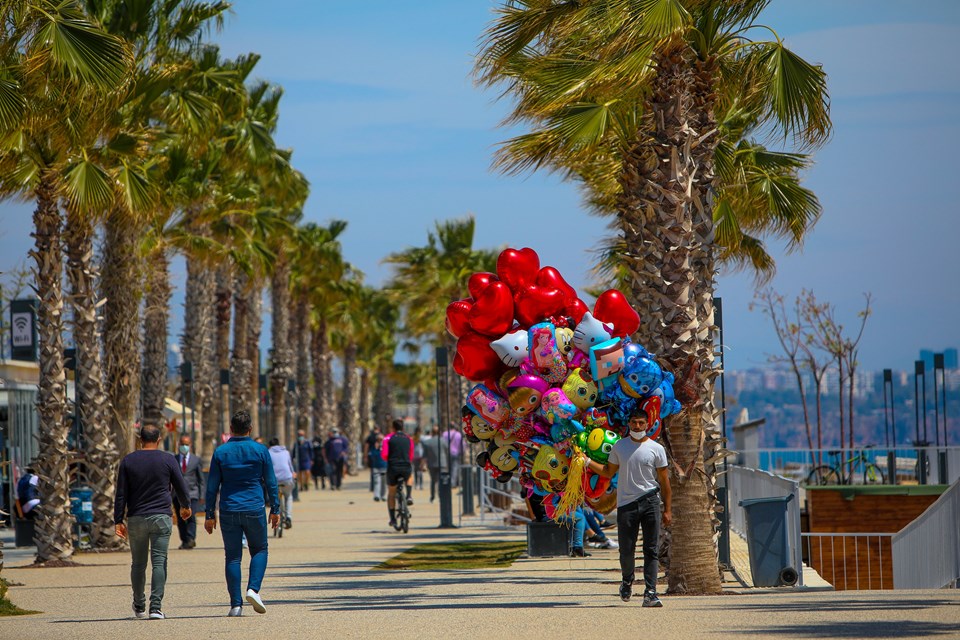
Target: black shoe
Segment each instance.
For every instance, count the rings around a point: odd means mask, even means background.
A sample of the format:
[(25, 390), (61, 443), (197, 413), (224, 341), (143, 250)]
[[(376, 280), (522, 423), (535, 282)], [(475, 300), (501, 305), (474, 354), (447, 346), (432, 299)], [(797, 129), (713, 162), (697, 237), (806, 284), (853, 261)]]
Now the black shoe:
[(606, 521), (608, 522), (601, 523), (600, 526), (601, 529), (608, 529), (613, 527), (616, 526), (616, 522), (610, 521)]
[(394, 528), (395, 530), (399, 530), (399, 526), (396, 520), (394, 519), (393, 519), (388, 523), (390, 527)]
[(605, 539), (600, 536), (595, 534), (587, 538), (586, 542), (591, 543), (600, 543), (604, 541)]
[(583, 547), (573, 547), (571, 551), (571, 557), (589, 557), (592, 555), (584, 551)]
[(619, 589), (619, 593), (621, 600), (625, 602), (629, 602), (631, 598), (632, 592), (632, 582), (628, 581), (622, 581)]
[(284, 525), (284, 529), (288, 529), (292, 528), (292, 522), (291, 518), (287, 517), (289, 518), (285, 518)]
[(406, 503), (408, 506), (412, 506), (414, 503), (413, 499), (411, 498), (407, 498)]
[(661, 607), (664, 605), (662, 603), (655, 593), (649, 592), (645, 592), (642, 605), (644, 607)]
[(183, 549), (192, 549), (196, 547), (196, 544), (195, 539), (190, 539), (185, 542), (182, 546)]

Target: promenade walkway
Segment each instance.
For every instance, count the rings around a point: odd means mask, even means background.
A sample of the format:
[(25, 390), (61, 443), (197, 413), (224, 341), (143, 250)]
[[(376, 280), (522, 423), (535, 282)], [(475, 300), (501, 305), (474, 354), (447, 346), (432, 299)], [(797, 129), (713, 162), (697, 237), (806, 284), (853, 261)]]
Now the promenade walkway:
[(960, 638), (960, 590), (909, 592), (838, 592), (788, 589), (731, 589), (727, 595), (710, 597), (664, 597), (664, 609), (641, 609), (639, 597), (625, 604), (616, 595), (619, 576), (616, 552), (594, 550), (591, 559), (522, 559), (509, 568), (493, 570), (388, 572), (371, 570), (379, 563), (421, 541), (523, 539), (523, 529), (472, 526), (440, 531), (437, 504), (430, 505), (425, 491), (415, 491), (414, 519), (408, 536), (388, 530), (385, 505), (373, 502), (364, 478), (348, 481), (341, 492), (309, 490), (296, 505), (294, 528), (280, 540), (270, 538), (270, 566), (262, 592), (268, 611), (261, 616), (246, 608), (244, 618), (229, 620), (220, 534), (201, 534), (195, 551), (171, 550), (165, 604), (166, 621), (144, 621), (131, 618), (128, 554), (77, 554), (82, 567), (54, 569), (21, 568), (32, 560), (32, 549), (12, 550), (8, 541), (5, 577), (16, 584), (8, 595), (19, 606), (44, 612), (34, 616), (0, 619), (0, 638), (7, 640), (168, 637), (250, 639), (275, 638), (483, 638), (624, 637), (662, 640), (699, 638)]

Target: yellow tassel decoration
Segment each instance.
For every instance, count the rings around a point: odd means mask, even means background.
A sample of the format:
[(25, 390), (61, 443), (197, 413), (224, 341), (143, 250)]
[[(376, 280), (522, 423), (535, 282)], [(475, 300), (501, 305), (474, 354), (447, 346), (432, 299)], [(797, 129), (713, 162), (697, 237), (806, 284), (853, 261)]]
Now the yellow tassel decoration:
[(574, 444), (571, 448), (569, 469), (565, 489), (557, 506), (554, 518), (558, 522), (562, 519), (572, 516), (576, 509), (585, 502), (585, 472), (586, 462), (578, 447)]

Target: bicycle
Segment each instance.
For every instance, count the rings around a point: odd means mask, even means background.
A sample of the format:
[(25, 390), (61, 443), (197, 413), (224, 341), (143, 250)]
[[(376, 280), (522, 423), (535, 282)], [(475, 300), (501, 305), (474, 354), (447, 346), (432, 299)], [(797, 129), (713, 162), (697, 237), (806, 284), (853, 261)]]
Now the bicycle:
[[(882, 484), (886, 481), (883, 471), (868, 459), (862, 450), (842, 462), (843, 451), (839, 450), (826, 452), (833, 458), (833, 465), (822, 464), (811, 470), (806, 479), (806, 484), (823, 486), (830, 485), (846, 485), (853, 484), (854, 473), (862, 473), (863, 484)], [(846, 468), (851, 470), (849, 476), (845, 472)]]
[(408, 489), (404, 481), (398, 483), (395, 496), (396, 502), (396, 509), (397, 529), (404, 533), (408, 533), (409, 525), (409, 521), (411, 514), (407, 500), (407, 495)]

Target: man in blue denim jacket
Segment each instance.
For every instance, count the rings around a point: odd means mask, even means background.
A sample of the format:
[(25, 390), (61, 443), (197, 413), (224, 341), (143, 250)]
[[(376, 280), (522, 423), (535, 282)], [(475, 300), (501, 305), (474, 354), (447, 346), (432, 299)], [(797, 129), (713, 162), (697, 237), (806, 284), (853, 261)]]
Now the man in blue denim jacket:
[(217, 526), (215, 511), (218, 492), (221, 530), (225, 548), (226, 576), (231, 608), (228, 616), (242, 616), (241, 577), (242, 541), (245, 534), (249, 546), (250, 562), (246, 599), (258, 613), (265, 613), (265, 607), (259, 594), (268, 560), (267, 523), (264, 511), (264, 487), (270, 502), (270, 524), (275, 529), (279, 524), (279, 507), (278, 486), (268, 448), (250, 439), (251, 419), (248, 411), (240, 410), (231, 417), (231, 439), (216, 449), (211, 461), (206, 493), (206, 530), (210, 535)]

